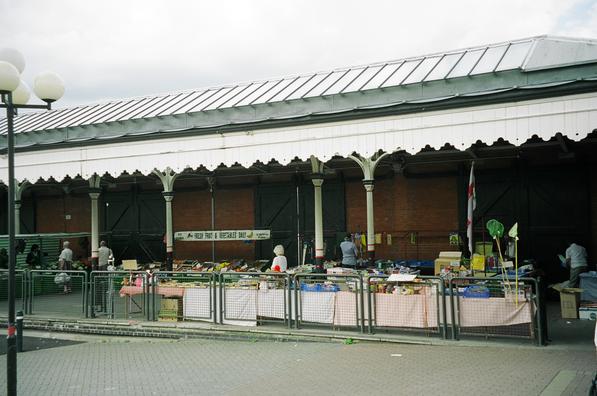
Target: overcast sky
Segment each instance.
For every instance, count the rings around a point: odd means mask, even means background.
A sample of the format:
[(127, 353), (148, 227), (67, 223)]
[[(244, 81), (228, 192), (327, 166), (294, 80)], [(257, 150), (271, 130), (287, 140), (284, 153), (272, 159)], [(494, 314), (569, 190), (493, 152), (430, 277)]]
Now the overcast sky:
[(259, 1), (105, 0), (94, 2), (77, 0), (29, 1), (0, 0), (0, 47), (18, 48), (28, 61), (23, 79), (30, 85), (38, 71), (50, 70), (60, 73), (66, 83), (66, 94), (57, 107), (71, 106), (121, 98), (207, 87), (382, 61), (544, 34), (597, 38), (597, 0), (539, 0), (531, 1), (509, 0), (416, 1), (336, 0), (269, 0)]

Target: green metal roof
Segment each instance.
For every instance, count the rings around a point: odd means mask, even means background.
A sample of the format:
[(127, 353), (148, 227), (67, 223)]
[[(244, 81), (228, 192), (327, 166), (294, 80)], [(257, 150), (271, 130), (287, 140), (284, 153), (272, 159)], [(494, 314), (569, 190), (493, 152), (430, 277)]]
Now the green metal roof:
[[(27, 114), (17, 117), (15, 121), (18, 148), (53, 146), (57, 144), (90, 144), (124, 138), (146, 139), (145, 135), (167, 135), (184, 132), (193, 133), (204, 129), (208, 133), (232, 126), (245, 128), (272, 121), (292, 123), (300, 119), (342, 115), (347, 116), (378, 109), (428, 108), (451, 101), (458, 107), (482, 98), (505, 96), (509, 98), (528, 96), (532, 91), (547, 90), (566, 85), (577, 87), (579, 82), (585, 82), (583, 89), (595, 89), (597, 74), (597, 40), (540, 36), (530, 38), (391, 61), (302, 75), (157, 96), (118, 100), (106, 103)], [(6, 147), (6, 124), (4, 120), (0, 126), (0, 147)]]

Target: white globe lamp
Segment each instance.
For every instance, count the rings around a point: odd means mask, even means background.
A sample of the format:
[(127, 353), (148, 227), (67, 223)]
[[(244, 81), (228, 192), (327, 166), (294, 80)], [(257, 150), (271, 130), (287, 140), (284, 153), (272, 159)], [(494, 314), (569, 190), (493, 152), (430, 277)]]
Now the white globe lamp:
[(15, 90), (19, 86), (20, 82), (20, 76), (18, 71), (16, 67), (10, 63), (5, 61), (0, 61), (0, 92), (5, 93), (11, 92)]
[(63, 81), (57, 74), (50, 72), (43, 72), (38, 75), (34, 80), (34, 87), (33, 89), (37, 97), (46, 102), (50, 103), (55, 101), (59, 99), (63, 96), (65, 90)]
[(21, 80), (19, 85), (12, 93), (12, 100), (13, 104), (18, 105), (26, 105), (30, 98), (30, 90), (28, 86), (25, 82)]

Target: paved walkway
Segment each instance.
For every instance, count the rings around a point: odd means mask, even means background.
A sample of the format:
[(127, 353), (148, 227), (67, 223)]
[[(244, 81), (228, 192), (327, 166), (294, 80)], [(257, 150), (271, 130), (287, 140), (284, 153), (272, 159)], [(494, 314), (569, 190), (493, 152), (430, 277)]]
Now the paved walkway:
[[(521, 348), (408, 345), (369, 343), (296, 342), (195, 340), (171, 340), (90, 336), (55, 333), (31, 332), (36, 336), (67, 338), (85, 343), (28, 352), (19, 355), (19, 395), (202, 395), (339, 394), (361, 395), (380, 394), (432, 394), (539, 395), (544, 391), (567, 395), (586, 394), (591, 376), (597, 365), (594, 349), (568, 351), (533, 347)], [(6, 360), (0, 361), (0, 388), (5, 389)]]

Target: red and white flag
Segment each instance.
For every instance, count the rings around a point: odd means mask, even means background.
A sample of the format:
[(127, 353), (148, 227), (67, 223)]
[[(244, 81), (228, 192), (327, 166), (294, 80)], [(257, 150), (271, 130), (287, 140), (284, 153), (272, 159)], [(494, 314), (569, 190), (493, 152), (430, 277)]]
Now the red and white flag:
[(467, 223), (467, 235), (469, 250), (472, 256), (473, 250), (473, 211), (475, 210), (476, 206), (475, 178), (474, 175), (474, 161), (471, 166), (469, 182), (468, 187), (468, 200)]

